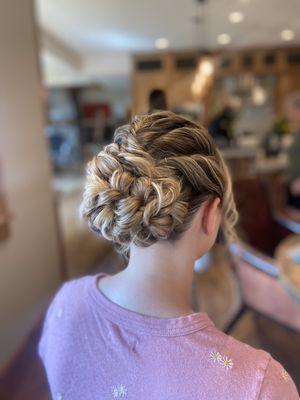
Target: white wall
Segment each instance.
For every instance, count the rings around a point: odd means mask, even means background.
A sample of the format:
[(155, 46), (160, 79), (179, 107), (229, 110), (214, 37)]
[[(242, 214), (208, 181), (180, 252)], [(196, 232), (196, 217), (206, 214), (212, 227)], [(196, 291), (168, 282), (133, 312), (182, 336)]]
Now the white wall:
[(9, 359), (38, 319), (49, 297), (59, 284), (59, 259), (52, 194), (50, 187), (50, 164), (46, 142), (43, 132), (43, 114), (41, 100), (42, 92), (37, 61), (37, 53), (32, 4), (30, 0), (1, 0), (0, 5), (0, 49), (1, 53), (0, 68), (0, 160), (8, 206), (14, 216), (11, 228), (11, 236), (4, 242), (0, 242), (0, 370)]

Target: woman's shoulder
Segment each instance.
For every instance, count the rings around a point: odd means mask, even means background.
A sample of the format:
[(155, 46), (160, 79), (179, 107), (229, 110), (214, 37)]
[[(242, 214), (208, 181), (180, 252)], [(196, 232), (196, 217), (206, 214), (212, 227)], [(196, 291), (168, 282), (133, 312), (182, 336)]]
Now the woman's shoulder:
[(298, 400), (299, 398), (297, 390), (292, 379), (284, 367), (267, 352), (253, 347), (236, 339), (235, 338), (220, 331), (214, 327), (211, 332), (212, 336), (212, 345), (211, 360), (223, 369), (231, 370), (233, 379), (239, 384), (247, 381), (252, 386), (254, 382), (256, 386), (257, 399), (288, 400)]
[(91, 275), (87, 275), (82, 277), (74, 279), (64, 282), (56, 292), (51, 301), (46, 315), (46, 319), (52, 317), (54, 313), (57, 316), (62, 315), (64, 311), (68, 311), (68, 315), (71, 316), (74, 309), (78, 313), (86, 301), (86, 289), (87, 287), (95, 277)]
[(67, 299), (71, 296), (73, 296), (77, 292), (82, 292), (84, 288), (88, 285), (95, 279), (95, 275), (86, 275), (81, 277), (68, 280), (61, 284), (61, 285), (57, 291), (52, 301)]
[(62, 343), (65, 335), (66, 341), (70, 341), (68, 335), (76, 325), (76, 332), (79, 329), (78, 320), (85, 321), (84, 320), (88, 314), (86, 311), (88, 306), (86, 291), (88, 285), (95, 277), (90, 275), (68, 281), (62, 284), (53, 297), (48, 308), (44, 318), (42, 332), (39, 347), (39, 355), (43, 358), (46, 347), (48, 348), (56, 345), (56, 341)]
[(264, 378), (261, 385), (260, 394), (258, 399), (271, 399), (278, 400), (282, 399), (293, 400), (298, 400), (299, 396), (295, 385), (292, 379), (288, 373), (282, 365), (277, 361), (270, 356), (267, 366), (265, 370)]

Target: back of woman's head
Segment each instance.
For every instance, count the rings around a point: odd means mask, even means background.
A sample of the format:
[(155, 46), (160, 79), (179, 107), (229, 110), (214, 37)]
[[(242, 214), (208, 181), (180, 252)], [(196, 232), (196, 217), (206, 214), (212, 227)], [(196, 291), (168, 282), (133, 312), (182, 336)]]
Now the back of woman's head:
[(187, 229), (195, 213), (205, 201), (217, 197), (221, 199), (222, 229), (226, 238), (230, 241), (234, 234), (234, 227), (237, 217), (231, 186), (231, 181), (223, 159), (206, 129), (171, 112), (159, 112), (154, 114), (138, 116), (133, 119), (132, 123), (118, 128), (115, 133), (114, 142), (106, 146), (87, 166), (87, 181), (82, 206), (83, 213), (87, 218), (92, 229), (113, 242), (121, 252), (127, 254), (131, 245), (148, 246), (160, 240), (176, 240)]

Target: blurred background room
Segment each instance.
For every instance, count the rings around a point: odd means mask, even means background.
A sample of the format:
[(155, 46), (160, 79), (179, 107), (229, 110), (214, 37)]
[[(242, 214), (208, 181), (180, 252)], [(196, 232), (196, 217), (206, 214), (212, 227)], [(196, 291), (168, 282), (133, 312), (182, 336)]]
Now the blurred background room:
[(90, 232), (85, 222), (80, 219), (79, 210), (84, 183), (86, 162), (111, 140), (116, 127), (128, 121), (133, 115), (163, 109), (171, 110), (205, 125), (219, 146), (230, 168), (237, 205), (240, 216), (238, 227), (239, 242), (228, 248), (219, 244), (207, 255), (195, 263), (193, 303), (195, 310), (206, 311), (218, 328), (251, 345), (269, 351), (289, 372), (300, 390), (300, 52), (299, 0), (107, 0), (0, 0), (0, 349), (0, 400), (50, 400), (46, 379), (36, 350), (45, 311), (54, 293), (65, 280), (101, 271), (115, 273), (124, 267), (124, 261), (105, 240)]

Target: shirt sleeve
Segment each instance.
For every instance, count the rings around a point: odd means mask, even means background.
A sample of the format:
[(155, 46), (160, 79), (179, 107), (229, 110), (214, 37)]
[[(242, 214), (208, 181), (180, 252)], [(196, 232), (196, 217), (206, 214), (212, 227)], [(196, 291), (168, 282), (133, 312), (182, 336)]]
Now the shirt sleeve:
[(66, 285), (66, 282), (58, 291), (55, 295), (50, 304), (46, 313), (43, 324), (40, 339), (38, 345), (38, 352), (39, 356), (44, 363), (45, 361), (45, 355), (47, 347), (48, 337), (49, 328), (53, 319), (55, 319), (55, 311), (56, 309), (58, 313), (61, 309), (57, 307), (59, 306), (61, 302), (62, 294), (63, 290)]
[(299, 396), (295, 385), (292, 379), (286, 371), (281, 364), (276, 361), (271, 357), (270, 358), (265, 374), (258, 400), (299, 400)]

